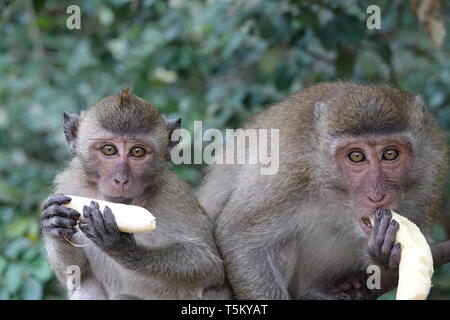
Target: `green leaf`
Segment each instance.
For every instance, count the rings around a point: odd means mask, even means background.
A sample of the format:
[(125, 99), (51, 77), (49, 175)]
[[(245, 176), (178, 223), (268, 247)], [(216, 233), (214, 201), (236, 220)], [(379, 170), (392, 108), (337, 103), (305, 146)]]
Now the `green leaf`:
[(10, 296), (10, 295), (7, 289), (5, 288), (0, 288), (0, 300), (9, 300)]
[(395, 300), (396, 298), (396, 289), (393, 290), (384, 294), (377, 299), (379, 300)]
[(0, 202), (10, 203), (15, 204), (22, 198), (22, 192), (20, 189), (13, 186), (9, 184), (5, 181), (0, 180)]
[(32, 268), (31, 274), (37, 279), (42, 282), (46, 282), (52, 278), (53, 276), (53, 272), (50, 267), (45, 257), (41, 256), (36, 260), (32, 263), (30, 265)]
[(33, 278), (29, 278), (23, 285), (20, 292), (21, 296), (24, 300), (38, 300), (42, 299), (43, 293), (43, 288), (42, 284), (35, 279)]
[(337, 77), (344, 79), (349, 78), (352, 76), (355, 63), (356, 59), (356, 50), (354, 47), (341, 44), (337, 45), (338, 53), (336, 63)]
[(6, 259), (2, 257), (0, 257), (0, 274), (2, 274), (6, 268), (7, 267), (7, 263), (8, 263)]
[(10, 264), (5, 274), (5, 287), (8, 291), (11, 294), (15, 294), (21, 286), (23, 282), (24, 270), (24, 269), (23, 265), (14, 263), (15, 264)]
[(437, 223), (433, 225), (432, 230), (432, 235), (433, 239), (439, 242), (445, 241), (447, 238), (447, 236), (445, 228), (441, 223)]
[(4, 255), (9, 258), (14, 260), (18, 258), (21, 253), (22, 253), (29, 247), (30, 243), (26, 238), (20, 237), (21, 238), (17, 238), (8, 244), (8, 245), (4, 251)]
[(7, 233), (9, 237), (18, 237), (24, 235), (29, 226), (28, 218), (24, 217), (18, 217), (9, 223), (8, 226)]

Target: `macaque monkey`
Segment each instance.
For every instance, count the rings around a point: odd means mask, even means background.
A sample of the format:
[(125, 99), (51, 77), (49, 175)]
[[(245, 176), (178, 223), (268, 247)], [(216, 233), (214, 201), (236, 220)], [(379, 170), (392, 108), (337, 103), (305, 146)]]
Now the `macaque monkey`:
[[(81, 284), (68, 289), (68, 299), (228, 299), (229, 290), (224, 285), (224, 267), (214, 242), (212, 224), (187, 185), (170, 170), (168, 162), (169, 153), (174, 145), (170, 138), (173, 130), (180, 127), (180, 120), (166, 121), (154, 107), (147, 102), (133, 95), (126, 87), (120, 94), (104, 98), (79, 115), (64, 113), (64, 132), (73, 157), (68, 166), (54, 181), (54, 195), (47, 200), (43, 206), (41, 223), (49, 261), (59, 280), (65, 285), (75, 265), (81, 272)], [(96, 201), (83, 208), (84, 219), (80, 219), (80, 213), (62, 205), (71, 201), (67, 195), (74, 195), (120, 203), (137, 205), (148, 209), (156, 218), (156, 229), (148, 234), (133, 234), (120, 232), (110, 208), (106, 207), (103, 216)]]
[[(234, 165), (213, 165), (208, 169), (199, 192), (199, 201), (214, 220), (216, 241), (224, 259), (226, 272), (235, 295), (240, 299), (357, 299), (374, 298), (396, 286), (401, 249), (394, 239), (400, 224), (392, 219), (391, 209), (409, 218), (428, 236), (432, 219), (439, 207), (439, 202), (447, 176), (447, 146), (443, 135), (420, 98), (403, 91), (388, 87), (366, 86), (342, 82), (334, 82), (317, 85), (297, 93), (259, 114), (246, 125), (245, 129), (279, 129), (279, 141), (269, 141), (279, 147), (279, 172), (273, 175), (261, 175), (259, 165), (248, 164)], [(450, 260), (450, 247), (448, 241), (432, 247), (436, 267)], [(380, 267), (381, 287), (370, 289), (366, 286), (367, 268), (370, 264)], [(234, 152), (251, 154), (248, 144)], [(368, 218), (374, 216), (374, 225)], [(224, 148), (231, 148), (229, 141)]]

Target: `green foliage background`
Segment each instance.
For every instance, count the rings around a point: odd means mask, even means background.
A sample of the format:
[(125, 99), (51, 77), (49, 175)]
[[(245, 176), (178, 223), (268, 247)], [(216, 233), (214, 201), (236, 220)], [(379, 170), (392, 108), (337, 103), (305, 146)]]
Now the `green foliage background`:
[[(170, 117), (182, 116), (184, 128), (192, 129), (193, 120), (204, 120), (204, 127), (238, 128), (246, 119), (297, 90), (318, 82), (336, 79), (348, 79), (367, 83), (388, 83), (421, 94), (444, 129), (450, 129), (450, 46), (448, 38), (441, 50), (435, 49), (430, 38), (410, 8), (409, 1), (360, 1), (214, 0), (128, 1), (124, 0), (92, 1), (21, 0), (0, 2), (0, 299), (59, 299), (62, 294), (45, 259), (39, 232), (39, 206), (48, 195), (52, 179), (69, 158), (62, 131), (62, 111), (78, 112), (103, 97), (117, 92), (127, 82), (137, 95), (150, 101)], [(436, 271), (431, 299), (450, 299), (450, 264)], [(382, 30), (368, 30), (365, 24), (367, 6), (375, 3), (381, 7)], [(81, 8), (82, 30), (68, 30), (66, 26), (66, 7), (77, 3)], [(435, 224), (434, 237), (438, 240), (448, 239), (450, 228), (448, 209)], [(195, 186), (199, 178), (199, 167), (175, 167), (181, 177)], [(442, 12), (449, 33), (449, 2), (442, 1)], [(384, 299), (393, 299), (389, 293)]]

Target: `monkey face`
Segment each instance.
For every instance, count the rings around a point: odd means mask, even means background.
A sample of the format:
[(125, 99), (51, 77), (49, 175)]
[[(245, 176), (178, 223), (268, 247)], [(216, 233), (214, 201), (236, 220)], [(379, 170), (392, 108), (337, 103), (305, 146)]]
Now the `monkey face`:
[(98, 190), (107, 200), (115, 202), (128, 203), (143, 193), (149, 183), (156, 151), (151, 141), (142, 139), (134, 139), (122, 137), (106, 137), (92, 140), (89, 149), (89, 157), (90, 175), (95, 175), (97, 179)]
[(405, 182), (412, 153), (411, 145), (405, 138), (392, 136), (368, 136), (364, 137), (350, 138), (338, 146), (335, 155), (345, 187), (349, 192), (355, 211), (359, 212), (363, 230), (367, 232), (371, 232), (367, 217), (374, 214), (377, 209), (398, 209), (400, 198), (400, 193)]

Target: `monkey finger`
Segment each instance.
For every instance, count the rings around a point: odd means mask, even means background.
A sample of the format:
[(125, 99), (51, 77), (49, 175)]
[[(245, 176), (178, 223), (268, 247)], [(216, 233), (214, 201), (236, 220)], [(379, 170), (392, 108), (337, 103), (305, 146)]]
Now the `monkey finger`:
[(379, 208), (375, 211), (375, 213), (372, 234), (370, 238), (368, 246), (369, 246), (369, 251), (373, 257), (379, 257), (380, 253), (380, 247), (381, 246), (377, 245), (376, 240), (378, 235), (380, 222), (383, 215), (383, 210)]
[(65, 207), (60, 207), (61, 212), (67, 214), (67, 215), (69, 218), (78, 220), (81, 216), (81, 214), (76, 210), (71, 208)]
[(59, 193), (47, 199), (43, 205), (43, 211), (52, 205), (57, 204), (55, 205), (60, 205), (69, 203), (71, 200), (71, 198), (62, 194), (63, 193)]
[(382, 208), (381, 210), (380, 208), (376, 210), (375, 213), (373, 228), (372, 233), (373, 235), (377, 235), (379, 227), (379, 226), (383, 213)]
[(78, 229), (74, 228), (48, 228), (44, 227), (43, 230), (43, 232), (51, 237), (57, 238), (60, 237), (66, 236), (70, 236), (76, 233)]
[(105, 232), (105, 228), (103, 220), (103, 215), (99, 211), (94, 209), (91, 207), (86, 207), (86, 212), (87, 216), (86, 223), (88, 224), (90, 232), (90, 235), (102, 241), (103, 241), (104, 237), (103, 236)]
[(104, 221), (107, 232), (111, 233), (115, 233), (119, 231), (115, 218), (115, 217), (111, 210), (108, 206), (105, 206), (103, 214), (104, 216)]
[(91, 232), (91, 233), (95, 231), (94, 226), (95, 223), (94, 220), (91, 208), (85, 205), (83, 208), (83, 220), (81, 220), (79, 225), (80, 227), (83, 226), (85, 230), (87, 230)]
[(92, 220), (93, 226), (96, 232), (101, 234), (105, 233), (106, 229), (105, 220), (104, 222), (104, 217), (100, 210), (95, 207), (98, 207), (98, 202), (97, 205), (93, 202), (91, 202), (91, 206), (90, 204), (89, 210), (91, 213)]
[(55, 216), (68, 217), (72, 219), (77, 219), (80, 217), (80, 213), (77, 211), (71, 208), (63, 207), (59, 205), (53, 205), (42, 211), (42, 218), (45, 219), (51, 218)]
[(392, 214), (390, 210), (387, 210), (383, 212), (377, 233), (375, 237), (375, 242), (377, 246), (381, 249), (382, 246), (385, 238), (387, 228), (389, 225), (390, 219), (391, 221)]
[(395, 220), (391, 220), (386, 232), (383, 244), (381, 248), (381, 253), (380, 257), (384, 263), (388, 264), (391, 251), (391, 250), (395, 243), (395, 239), (399, 226), (398, 222)]
[(396, 269), (400, 268), (399, 267), (401, 255), (401, 245), (400, 243), (396, 243), (392, 248), (390, 253), (389, 262), (389, 268)]
[(90, 203), (90, 207), (96, 210), (100, 211), (99, 203), (95, 201), (91, 201)]
[(84, 205), (83, 208), (83, 218), (82, 220), (83, 224), (87, 224), (92, 226), (93, 224), (92, 219), (92, 215), (90, 210), (88, 206)]
[(95, 239), (96, 236), (94, 230), (93, 232), (93, 228), (85, 221), (84, 220), (80, 221), (78, 225), (80, 230), (89, 238), (91, 239)]
[(85, 220), (81, 220), (78, 222), (78, 226), (83, 232), (88, 230), (89, 227)]
[(62, 217), (51, 217), (53, 218), (43, 220), (42, 222), (42, 226), (48, 228), (54, 228), (56, 227), (61, 228), (69, 228), (74, 227), (77, 225), (77, 221), (73, 219)]

